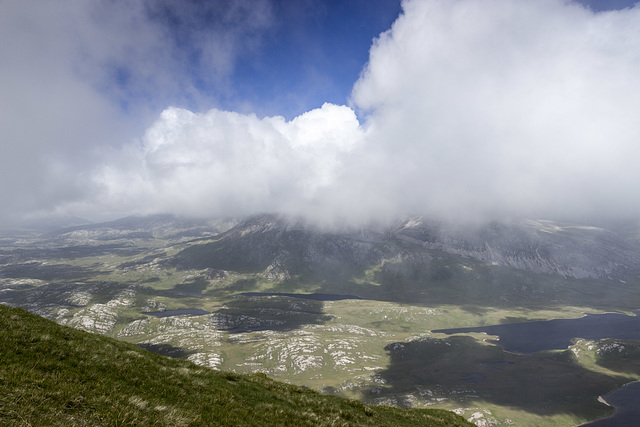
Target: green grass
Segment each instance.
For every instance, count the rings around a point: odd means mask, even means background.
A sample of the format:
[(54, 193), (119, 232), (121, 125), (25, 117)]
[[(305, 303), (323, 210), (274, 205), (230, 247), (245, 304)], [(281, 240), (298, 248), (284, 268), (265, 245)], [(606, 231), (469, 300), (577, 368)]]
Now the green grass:
[[(90, 311), (95, 304), (110, 304), (116, 324), (100, 332), (133, 343), (147, 343), (201, 363), (239, 373), (263, 372), (275, 379), (362, 400), (371, 398), (370, 391), (380, 386), (386, 390), (379, 401), (401, 405), (409, 401), (413, 407), (454, 409), (469, 419), (477, 412), (488, 411), (497, 422), (515, 421), (518, 425), (575, 425), (599, 411), (580, 406), (607, 388), (640, 375), (640, 351), (634, 343), (625, 343), (626, 351), (600, 355), (587, 344), (577, 344), (571, 348), (579, 353), (573, 360), (555, 359), (552, 354), (519, 357), (503, 356), (515, 364), (491, 370), (480, 356), (489, 354), (502, 357), (500, 350), (483, 344), (484, 335), (471, 335), (472, 341), (455, 342), (456, 352), (426, 365), (425, 360), (432, 350), (421, 339), (450, 337), (428, 332), (435, 329), (479, 326), (525, 321), (580, 317), (584, 312), (629, 311), (636, 309), (640, 291), (638, 278), (622, 281), (589, 279), (579, 280), (497, 266), (474, 259), (399, 243), (417, 257), (390, 257), (385, 263), (349, 268), (339, 265), (308, 272), (294, 261), (288, 280), (267, 275), (253, 264), (245, 264), (237, 249), (220, 268), (236, 269), (220, 276), (197, 264), (185, 270), (169, 262), (182, 249), (216, 247), (216, 239), (129, 239), (114, 242), (135, 250), (103, 253), (90, 250), (71, 258), (48, 251), (21, 256), (18, 263), (45, 262), (37, 272), (52, 275), (49, 283), (23, 277), (0, 279), (0, 286), (16, 289), (2, 292), (7, 301), (74, 326), (83, 327), (72, 316), (97, 317)], [(59, 409), (52, 412), (62, 423), (117, 424), (158, 424), (203, 423), (201, 414), (192, 415), (189, 407), (158, 401), (140, 391), (127, 396), (115, 410), (135, 418), (76, 418)], [(238, 297), (242, 292), (327, 293), (359, 295), (368, 299), (317, 302), (285, 297)], [(214, 315), (157, 319), (142, 313), (151, 299), (169, 308), (203, 308)], [(420, 375), (402, 376), (409, 360), (395, 360), (385, 347), (394, 342), (407, 343), (418, 355), (413, 362)], [(118, 294), (131, 284), (139, 284), (132, 305), (120, 305)], [(28, 418), (28, 412), (19, 412), (26, 422), (13, 415), (12, 424), (50, 424), (50, 418)], [(465, 383), (464, 374), (484, 373), (488, 369), (492, 377), (481, 383)], [(70, 304), (69, 299), (75, 290), (91, 295), (86, 306)], [(347, 422), (342, 418), (325, 417), (301, 422), (316, 425)], [(87, 391), (77, 391), (82, 400), (70, 396), (71, 407), (86, 408)], [(553, 411), (540, 410), (546, 397), (559, 404)], [(235, 382), (261, 383), (262, 377), (249, 376)], [(562, 390), (546, 381), (566, 377)], [(2, 396), (0, 402), (26, 398), (14, 390), (11, 399)], [(455, 361), (446, 371), (438, 368), (445, 361)], [(249, 332), (235, 333), (224, 329), (235, 326)], [(226, 322), (211, 323), (214, 316), (225, 316)], [(537, 383), (537, 371), (550, 373)], [(155, 419), (148, 414), (166, 406)], [(584, 384), (598, 385), (587, 392)], [(36, 274), (26, 267), (22, 275)], [(265, 413), (272, 406), (258, 406)], [(8, 244), (6, 251), (18, 248)], [(377, 381), (386, 376), (387, 384)], [(20, 287), (28, 282), (33, 288)], [(63, 294), (58, 288), (71, 289)], [(571, 393), (575, 401), (565, 399)]]
[(261, 374), (242, 375), (202, 368), (186, 361), (169, 358), (150, 353), (130, 344), (64, 327), (16, 308), (0, 305), (0, 425), (159, 425), (176, 426), (199, 425), (395, 425), (470, 425), (462, 418), (450, 412), (440, 410), (406, 409), (366, 405), (361, 402), (320, 394), (311, 390), (274, 381)]

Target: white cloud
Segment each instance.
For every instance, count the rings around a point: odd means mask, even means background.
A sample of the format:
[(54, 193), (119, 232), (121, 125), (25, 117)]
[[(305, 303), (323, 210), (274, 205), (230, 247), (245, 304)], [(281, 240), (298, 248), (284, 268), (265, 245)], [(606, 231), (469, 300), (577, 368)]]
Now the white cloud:
[(0, 5), (0, 118), (0, 218), (19, 217), (32, 210), (47, 208), (85, 196), (88, 191), (87, 166), (97, 161), (92, 152), (95, 146), (111, 143), (111, 137), (121, 136), (129, 129), (129, 125), (109, 101), (104, 99), (92, 86), (76, 78), (75, 70), (71, 59), (74, 55), (71, 48), (74, 35), (72, 27), (65, 27), (64, 22), (74, 22), (82, 12), (82, 4), (45, 2), (39, 3), (2, 1)]
[(372, 179), (382, 176), (394, 178), (382, 197), (401, 208), (448, 216), (511, 215), (638, 214), (640, 206), (640, 169), (635, 166), (639, 154), (640, 130), (637, 124), (640, 100), (640, 8), (595, 14), (576, 4), (552, 0), (535, 1), (505, 0), (404, 1), (404, 14), (373, 45), (368, 66), (353, 90), (353, 104), (369, 113), (368, 123), (372, 128), (369, 144), (382, 152), (388, 160), (382, 170), (370, 171)]
[(109, 196), (99, 195), (108, 206), (119, 206), (126, 211), (151, 212), (169, 212), (204, 216), (219, 215), (244, 215), (260, 212), (278, 211), (293, 214), (304, 214), (322, 189), (333, 185), (343, 165), (344, 156), (358, 146), (363, 136), (363, 132), (353, 111), (349, 107), (326, 104), (321, 108), (308, 112), (287, 123), (282, 117), (269, 117), (260, 119), (255, 116), (215, 110), (200, 114), (177, 108), (168, 108), (147, 131), (141, 142), (127, 147), (112, 164), (100, 172), (96, 178)]
[[(203, 105), (215, 105), (217, 98), (223, 94), (238, 57), (250, 53), (259, 46), (261, 34), (269, 29), (271, 16), (269, 1), (258, 0), (224, 3), (217, 2), (129, 1), (122, 0), (87, 2), (83, 0), (44, 1), (30, 0), (1, 0), (0, 5), (0, 175), (0, 220), (14, 220), (29, 214), (54, 210), (63, 212), (88, 203), (96, 191), (90, 178), (102, 161), (103, 151), (126, 144), (143, 131), (169, 103)], [(204, 85), (209, 91), (205, 94), (198, 85)]]
[[(327, 104), (287, 122), (281, 117), (264, 118), (214, 109), (201, 113), (169, 106), (144, 132), (147, 106), (177, 99), (202, 97), (193, 78), (207, 68), (221, 91), (238, 55), (245, 54), (260, 44), (260, 34), (269, 28), (268, 2), (255, 2), (228, 9), (216, 31), (189, 24), (194, 11), (172, 8), (172, 2), (113, 3), (61, 2), (37, 3), (38, 13), (29, 12), (32, 2), (0, 1), (1, 118), (0, 194), (5, 212), (55, 209), (83, 215), (167, 212), (197, 215), (234, 215), (273, 211), (305, 215), (318, 220), (368, 220), (406, 213), (473, 219), (504, 215), (545, 216), (636, 215), (640, 214), (639, 169), (640, 55), (640, 7), (597, 14), (573, 2), (558, 0), (404, 0), (404, 11), (390, 30), (373, 42), (369, 62), (352, 91), (352, 107), (366, 119), (362, 126), (351, 108)], [(169, 32), (158, 16), (173, 16), (188, 32)], [(181, 43), (193, 43), (199, 59), (193, 62), (180, 51)], [(118, 107), (118, 102), (131, 102), (128, 117)], [(113, 84), (114, 74), (123, 79), (120, 93)], [(108, 4), (108, 15), (96, 14)]]

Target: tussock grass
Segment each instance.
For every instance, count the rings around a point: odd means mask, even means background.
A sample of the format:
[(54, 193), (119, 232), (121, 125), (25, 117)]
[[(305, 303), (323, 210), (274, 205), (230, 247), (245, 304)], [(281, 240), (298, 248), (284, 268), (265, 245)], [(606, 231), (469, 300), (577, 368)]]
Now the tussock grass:
[(290, 426), (405, 425), (443, 426), (470, 425), (461, 417), (443, 410), (408, 409), (366, 405), (360, 402), (320, 394), (311, 390), (274, 381), (261, 374), (242, 375), (205, 369), (186, 361), (159, 356), (127, 343), (61, 326), (17, 308), (0, 305), (0, 424), (9, 426), (130, 425), (188, 426), (204, 425), (249, 426), (272, 425)]

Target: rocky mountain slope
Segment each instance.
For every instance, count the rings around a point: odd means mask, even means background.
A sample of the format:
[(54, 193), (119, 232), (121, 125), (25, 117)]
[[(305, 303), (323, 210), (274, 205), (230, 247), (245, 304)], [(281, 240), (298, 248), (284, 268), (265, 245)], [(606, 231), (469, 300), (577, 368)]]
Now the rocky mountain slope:
[(388, 228), (364, 229), (335, 232), (318, 229), (299, 220), (273, 215), (263, 215), (247, 219), (220, 235), (217, 241), (188, 248), (176, 256), (175, 265), (184, 268), (199, 268), (212, 267), (232, 270), (242, 268), (252, 271), (279, 270), (291, 274), (334, 268), (343, 269), (364, 268), (395, 257), (408, 258), (424, 249), (439, 251), (497, 265), (538, 273), (553, 274), (576, 279), (593, 278), (622, 279), (640, 274), (640, 249), (636, 242), (614, 231), (597, 227), (529, 220), (515, 223), (493, 222), (485, 225), (460, 227), (449, 224), (429, 221), (420, 217), (410, 218)]
[(392, 233), (396, 237), (425, 247), (501, 265), (538, 273), (554, 274), (578, 279), (589, 278), (608, 278), (621, 279), (631, 275), (637, 275), (640, 270), (639, 248), (633, 240), (614, 231), (599, 227), (530, 220), (513, 223), (505, 223), (495, 222), (482, 226), (456, 228), (445, 224), (430, 223), (422, 218), (413, 218), (397, 226)]
[[(325, 292), (342, 292), (375, 299), (425, 301), (424, 295), (430, 295), (429, 300), (455, 303), (465, 302), (465, 296), (483, 295), (508, 301), (536, 298), (551, 300), (570, 298), (562, 294), (567, 288), (566, 284), (574, 284), (581, 280), (597, 280), (638, 283), (640, 276), (640, 248), (635, 240), (614, 230), (588, 226), (555, 223), (548, 221), (525, 221), (514, 223), (499, 223), (462, 227), (444, 223), (432, 222), (420, 217), (409, 218), (393, 226), (335, 232), (319, 229), (298, 220), (272, 215), (264, 215), (246, 219), (208, 243), (191, 245), (168, 260), (168, 264), (179, 269), (211, 269), (258, 273), (267, 279), (296, 280), (302, 283), (322, 283)], [(366, 277), (379, 286), (366, 286), (360, 278)]]

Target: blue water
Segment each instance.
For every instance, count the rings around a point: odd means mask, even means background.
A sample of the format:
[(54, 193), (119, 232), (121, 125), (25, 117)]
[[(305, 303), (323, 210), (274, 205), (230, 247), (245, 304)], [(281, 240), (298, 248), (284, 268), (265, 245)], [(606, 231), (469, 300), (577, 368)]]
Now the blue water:
[[(590, 314), (578, 319), (560, 319), (469, 328), (445, 329), (435, 330), (431, 332), (450, 334), (478, 332), (482, 332), (500, 337), (496, 342), (507, 351), (521, 353), (534, 353), (540, 351), (565, 349), (572, 344), (572, 340), (576, 338), (595, 340), (608, 338), (640, 341), (640, 316), (631, 316), (609, 313), (607, 314)], [(603, 397), (607, 403), (615, 408), (615, 412), (613, 416), (582, 425), (596, 427), (640, 426), (640, 382), (634, 382), (615, 390)], [(463, 381), (472, 383), (482, 380), (476, 376), (467, 376)]]
[(629, 316), (621, 314), (606, 313), (608, 314), (590, 314), (578, 319), (558, 319), (547, 321), (539, 321), (467, 328), (443, 329), (431, 331), (438, 333), (452, 334), (473, 332), (499, 336), (499, 344), (505, 351), (521, 353), (533, 353), (546, 350), (560, 350), (565, 349), (572, 344), (572, 339), (579, 338), (594, 340), (609, 338), (628, 340), (640, 340), (640, 316)]
[(334, 294), (314, 293), (309, 294), (297, 293), (272, 293), (250, 292), (246, 292), (239, 295), (248, 296), (279, 296), (313, 300), (320, 301), (336, 301), (348, 299), (362, 299), (361, 297), (353, 295)]
[(617, 427), (636, 426), (640, 425), (640, 382), (632, 382), (604, 396), (604, 400), (616, 409), (613, 416), (580, 425), (584, 427)]

